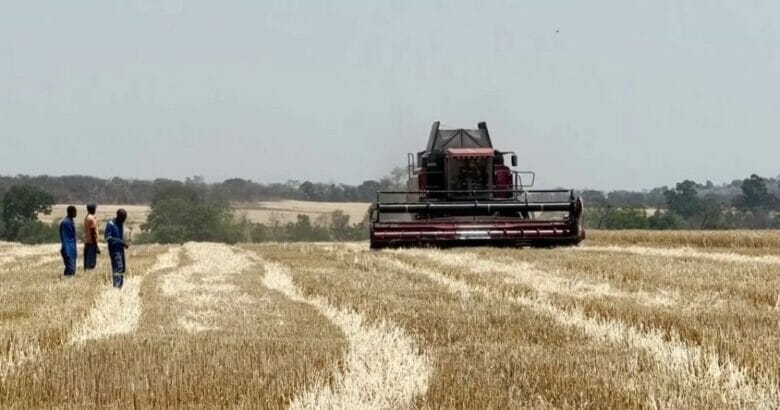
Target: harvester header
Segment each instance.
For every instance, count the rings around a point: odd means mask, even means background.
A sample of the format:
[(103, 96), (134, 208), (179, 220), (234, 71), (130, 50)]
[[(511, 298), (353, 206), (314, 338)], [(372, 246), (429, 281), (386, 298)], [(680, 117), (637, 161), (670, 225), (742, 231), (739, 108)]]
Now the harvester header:
[(408, 168), (409, 178), (406, 191), (380, 191), (371, 209), (371, 247), (375, 249), (387, 247), (430, 245), (468, 246), (473, 245), (537, 246), (576, 245), (586, 236), (582, 224), (583, 202), (572, 190), (528, 190), (534, 184), (535, 174), (529, 171), (517, 171), (517, 155), (510, 151), (499, 151), (493, 147), (486, 123), (479, 122), (477, 129), (440, 129), (439, 122), (434, 122), (424, 151), (408, 155)]

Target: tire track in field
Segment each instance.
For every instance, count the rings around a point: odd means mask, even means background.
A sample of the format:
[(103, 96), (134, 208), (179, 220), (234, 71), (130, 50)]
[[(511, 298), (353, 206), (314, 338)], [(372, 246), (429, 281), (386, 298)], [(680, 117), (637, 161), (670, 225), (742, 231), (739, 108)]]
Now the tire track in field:
[(170, 248), (166, 253), (158, 255), (154, 265), (141, 275), (129, 277), (125, 282), (122, 289), (116, 289), (108, 286), (98, 297), (87, 318), (70, 337), (70, 344), (82, 344), (88, 341), (102, 339), (121, 334), (131, 334), (137, 329), (142, 312), (142, 301), (140, 295), (141, 285), (146, 275), (177, 267), (179, 264), (181, 247)]
[(345, 360), (345, 367), (334, 386), (321, 381), (296, 397), (289, 406), (294, 409), (307, 408), (361, 408), (365, 409), (410, 408), (414, 399), (426, 393), (432, 372), (432, 361), (401, 328), (384, 321), (376, 325), (370, 325), (359, 313), (338, 308), (332, 305), (323, 297), (307, 297), (294, 285), (288, 268), (278, 263), (263, 262), (265, 267), (264, 285), (270, 289), (278, 291), (294, 301), (311, 305), (338, 327), (346, 335), (349, 345)]
[(729, 252), (703, 252), (690, 247), (676, 248), (668, 248), (637, 246), (632, 245), (630, 246), (583, 246), (569, 248), (573, 251), (580, 252), (590, 252), (623, 253), (646, 256), (651, 256), (681, 258), (695, 258), (706, 259), (717, 262), (734, 263), (744, 263), (761, 264), (780, 265), (780, 257), (771, 255), (755, 256)]
[(440, 265), (455, 267), (469, 266), (473, 272), (482, 274), (491, 273), (500, 273), (510, 276), (505, 279), (507, 283), (523, 284), (534, 283), (534, 289), (543, 296), (551, 294), (561, 294), (579, 298), (591, 296), (600, 296), (629, 299), (647, 306), (672, 306), (678, 302), (677, 298), (672, 291), (651, 292), (641, 291), (631, 292), (613, 288), (608, 282), (576, 279), (567, 278), (553, 273), (540, 270), (527, 262), (520, 262), (506, 263), (480, 257), (471, 253), (430, 252), (419, 250), (406, 250), (408, 254), (424, 257)]
[[(505, 294), (497, 290), (451, 278), (437, 270), (416, 267), (391, 256), (392, 252), (385, 251), (385, 256), (379, 256), (386, 265), (406, 273), (423, 275), (447, 288), (454, 293), (461, 293), (464, 287), (469, 288), (471, 292), (491, 298), (506, 300), (550, 317), (562, 325), (574, 328), (598, 341), (620, 347), (626, 346), (647, 352), (655, 361), (663, 372), (691, 392), (704, 389), (716, 397), (723, 396), (733, 407), (745, 407), (773, 409), (780, 407), (780, 392), (774, 380), (754, 380), (748, 376), (745, 370), (727, 358), (719, 356), (700, 347), (686, 344), (675, 335), (669, 335), (657, 329), (640, 329), (612, 319), (596, 319), (588, 316), (578, 309), (566, 310), (559, 308), (543, 298), (534, 298)], [(530, 281), (523, 284), (534, 289), (536, 284)]]

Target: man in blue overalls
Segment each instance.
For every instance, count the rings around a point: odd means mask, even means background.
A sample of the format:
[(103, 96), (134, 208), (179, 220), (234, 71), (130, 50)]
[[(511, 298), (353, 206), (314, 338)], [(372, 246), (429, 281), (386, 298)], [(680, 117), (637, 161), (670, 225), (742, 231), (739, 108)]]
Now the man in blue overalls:
[(65, 266), (64, 273), (65, 276), (70, 277), (74, 276), (76, 272), (77, 249), (76, 244), (76, 230), (74, 218), (77, 216), (77, 210), (73, 205), (67, 207), (67, 216), (60, 221), (59, 230), (61, 245), (61, 255)]
[(122, 288), (123, 284), (123, 278), (125, 271), (125, 249), (129, 248), (128, 243), (124, 240), (123, 233), (123, 225), (127, 217), (127, 212), (123, 209), (119, 209), (116, 214), (116, 218), (109, 220), (106, 226), (105, 233), (105, 239), (108, 244), (108, 251), (111, 263), (113, 275), (113, 286), (116, 288)]

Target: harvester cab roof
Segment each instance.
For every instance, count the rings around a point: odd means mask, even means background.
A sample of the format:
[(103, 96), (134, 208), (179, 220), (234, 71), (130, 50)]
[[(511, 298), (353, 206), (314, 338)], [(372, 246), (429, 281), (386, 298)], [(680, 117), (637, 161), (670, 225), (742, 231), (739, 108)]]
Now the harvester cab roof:
[(517, 158), (514, 152), (502, 152), (494, 150), (486, 122), (480, 122), (477, 129), (441, 129), (438, 121), (433, 123), (425, 150), (417, 153), (417, 164), (422, 164), (426, 158), (435, 153), (444, 153), (447, 157), (486, 156), (494, 156), (502, 166), (504, 161), (503, 155), (512, 154), (512, 166), (517, 166)]
[(450, 130), (440, 129), (440, 122), (433, 122), (426, 150), (426, 151), (443, 150), (450, 148), (491, 148), (493, 147), (487, 127), (486, 122), (480, 122), (477, 129), (452, 129)]

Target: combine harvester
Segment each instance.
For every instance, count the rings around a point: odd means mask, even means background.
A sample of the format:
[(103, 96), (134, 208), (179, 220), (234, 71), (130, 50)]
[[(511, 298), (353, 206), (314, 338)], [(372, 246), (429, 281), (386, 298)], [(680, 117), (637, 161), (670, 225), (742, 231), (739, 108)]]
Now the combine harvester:
[[(517, 165), (517, 155), (513, 152), (499, 151), (493, 147), (486, 123), (480, 122), (476, 130), (459, 129), (447, 130), (439, 129), (439, 122), (434, 122), (425, 151), (408, 155), (409, 178), (406, 192), (377, 191), (377, 201), (370, 208), (370, 243), (372, 249), (408, 246), (462, 246), (483, 245), (506, 246), (543, 246), (576, 245), (586, 237), (582, 224), (583, 202), (572, 190), (526, 190), (534, 184), (534, 172), (513, 170)], [(506, 155), (510, 156), (511, 168), (505, 164)]]

